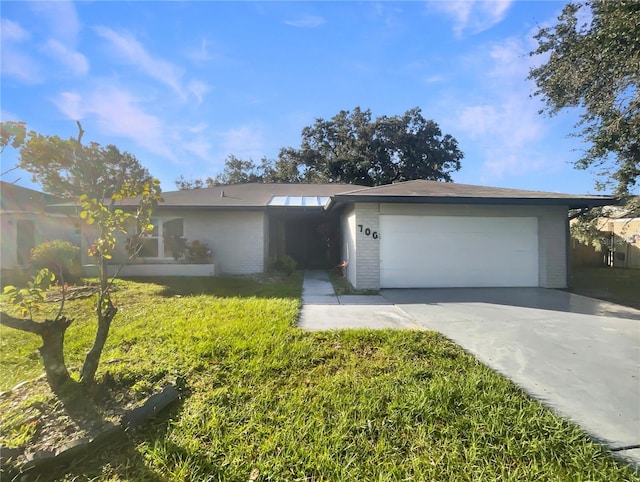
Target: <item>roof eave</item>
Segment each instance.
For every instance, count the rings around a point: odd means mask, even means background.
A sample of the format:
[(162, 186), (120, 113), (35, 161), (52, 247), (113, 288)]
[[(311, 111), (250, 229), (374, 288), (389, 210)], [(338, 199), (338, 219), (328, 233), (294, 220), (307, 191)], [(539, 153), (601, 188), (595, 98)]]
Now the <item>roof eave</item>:
[(567, 198), (563, 197), (553, 198), (536, 198), (514, 197), (507, 198), (499, 197), (474, 197), (452, 196), (401, 196), (349, 195), (337, 195), (331, 197), (326, 209), (330, 209), (335, 205), (358, 202), (365, 203), (395, 203), (418, 204), (476, 204), (499, 205), (536, 205), (549, 206), (553, 205), (566, 206), (570, 209), (591, 208), (618, 204), (619, 200), (613, 197), (591, 198)]

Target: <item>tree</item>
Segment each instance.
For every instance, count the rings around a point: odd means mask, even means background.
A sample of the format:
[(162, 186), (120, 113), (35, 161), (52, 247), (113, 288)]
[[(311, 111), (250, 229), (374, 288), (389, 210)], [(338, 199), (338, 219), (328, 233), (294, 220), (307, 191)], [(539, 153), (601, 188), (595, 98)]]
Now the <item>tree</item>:
[(186, 179), (181, 175), (175, 182), (179, 190), (196, 189), (207, 187), (213, 187), (217, 185), (250, 183), (277, 182), (273, 163), (265, 157), (258, 166), (252, 159), (244, 160), (233, 155), (229, 155), (225, 160), (225, 164), (223, 172), (213, 177), (190, 179)]
[(32, 174), (32, 180), (40, 185), (45, 192), (62, 197), (76, 199), (83, 193), (93, 198), (105, 199), (120, 191), (127, 184), (133, 183), (139, 185), (150, 182), (152, 178), (150, 174), (133, 155), (127, 152), (122, 152), (114, 145), (102, 146), (94, 141), (85, 146), (81, 142), (83, 131), (78, 123), (79, 135), (77, 139), (64, 140), (57, 136), (45, 136), (32, 131), (28, 133), (28, 137), (21, 146), (19, 167)]
[(444, 136), (435, 121), (425, 119), (417, 107), (407, 111), (404, 115), (391, 117), (383, 116), (372, 120), (370, 110), (362, 110), (357, 106), (352, 112), (342, 110), (330, 120), (317, 119), (314, 124), (303, 129), (301, 148), (285, 148), (280, 151), (276, 172), (286, 169), (286, 177), (309, 182), (340, 182), (371, 186), (416, 179), (452, 181), (451, 173), (460, 169), (460, 161), (463, 156), (455, 139), (448, 134)]
[(187, 180), (182, 176), (175, 182), (179, 189), (189, 189), (215, 185), (253, 182), (284, 183), (305, 182), (309, 183), (338, 182), (371, 186), (416, 179), (452, 181), (451, 173), (459, 170), (463, 153), (459, 150), (457, 141), (450, 135), (443, 135), (439, 127), (434, 121), (425, 119), (417, 107), (409, 110), (402, 115), (390, 117), (384, 116), (372, 120), (371, 112), (357, 107), (351, 112), (342, 110), (329, 121), (320, 118), (302, 131), (302, 143), (299, 149), (289, 147), (281, 149), (276, 161), (264, 157), (259, 166), (251, 160), (245, 161), (232, 155), (226, 158), (224, 172), (214, 178)]
[[(80, 207), (80, 217), (90, 225), (95, 226), (98, 233), (89, 253), (96, 258), (100, 281), (95, 308), (97, 325), (94, 341), (85, 358), (80, 375), (80, 383), (92, 386), (103, 348), (110, 330), (111, 323), (118, 311), (112, 300), (113, 279), (108, 279), (107, 264), (116, 246), (116, 234), (145, 233), (154, 228), (150, 223), (152, 210), (161, 199), (159, 181), (140, 176), (140, 169), (113, 169), (119, 174), (113, 178), (106, 175), (97, 178), (101, 184), (97, 189), (90, 189), (88, 194), (77, 192), (86, 181), (79, 178), (97, 153), (117, 154), (117, 149), (105, 149), (93, 142), (87, 149), (81, 142), (84, 131), (78, 123), (79, 131), (78, 137), (63, 141), (55, 136), (41, 136), (35, 133), (29, 133), (29, 139), (19, 133), (11, 138), (24, 140), (13, 147), (21, 147), (22, 162), (38, 173), (38, 178), (50, 191), (70, 193)], [(33, 319), (33, 309), (42, 298), (42, 291), (56, 277), (46, 269), (36, 275), (27, 288), (20, 290), (9, 286), (7, 292), (21, 312), (23, 318), (14, 317), (4, 312), (0, 313), (0, 323), (6, 326), (39, 335), (43, 343), (40, 351), (49, 383), (55, 393), (61, 394), (76, 383), (70, 377), (64, 361), (63, 345), (65, 332), (72, 322), (63, 314), (64, 300), (64, 284), (61, 305), (55, 318), (39, 322)], [(129, 209), (119, 205), (124, 198), (137, 198), (137, 204)], [(61, 175), (53, 170), (53, 165), (63, 165), (67, 174)], [(2, 136), (3, 148), (8, 144), (10, 137)], [(105, 197), (96, 197), (96, 192), (110, 194)], [(7, 131), (4, 122), (1, 128)], [(33, 137), (37, 142), (30, 142)], [(60, 188), (55, 184), (61, 182)]]
[[(541, 28), (535, 36), (539, 47), (529, 55), (548, 55), (548, 60), (542, 65), (531, 69), (529, 78), (535, 81), (537, 88), (534, 95), (542, 97), (546, 103), (545, 113), (553, 115), (566, 108), (576, 107), (582, 110), (575, 135), (583, 138), (590, 145), (575, 165), (579, 169), (596, 167), (604, 180), (597, 184), (599, 188), (615, 187), (616, 194), (623, 197), (630, 194), (640, 175), (640, 21), (640, 2), (625, 0), (614, 1), (589, 0), (582, 2), (566, 4), (555, 26)], [(589, 17), (590, 21), (583, 22), (579, 19)]]

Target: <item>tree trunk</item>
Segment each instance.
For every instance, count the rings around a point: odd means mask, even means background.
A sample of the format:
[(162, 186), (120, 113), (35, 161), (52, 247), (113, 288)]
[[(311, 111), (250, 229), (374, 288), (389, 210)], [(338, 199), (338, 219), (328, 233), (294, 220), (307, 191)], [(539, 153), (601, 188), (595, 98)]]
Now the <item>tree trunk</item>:
[(98, 326), (93, 344), (86, 356), (81, 372), (80, 381), (87, 385), (93, 384), (100, 359), (103, 349), (109, 333), (111, 323), (117, 312), (117, 308), (112, 305), (110, 300), (107, 300), (108, 306), (105, 308), (98, 307)]
[(46, 320), (41, 323), (25, 319), (18, 319), (4, 313), (0, 313), (0, 324), (23, 331), (35, 334), (41, 337), (43, 344), (39, 349), (44, 365), (47, 380), (53, 392), (59, 395), (69, 384), (73, 382), (68, 372), (64, 359), (64, 338), (66, 330), (70, 325), (73, 322), (65, 317), (60, 317), (53, 320)]
[(54, 320), (46, 320), (42, 325), (41, 336), (43, 343), (39, 350), (42, 357), (46, 375), (48, 382), (54, 393), (58, 394), (68, 386), (72, 381), (66, 366), (64, 359), (64, 339), (65, 333), (71, 322), (62, 316), (61, 318)]

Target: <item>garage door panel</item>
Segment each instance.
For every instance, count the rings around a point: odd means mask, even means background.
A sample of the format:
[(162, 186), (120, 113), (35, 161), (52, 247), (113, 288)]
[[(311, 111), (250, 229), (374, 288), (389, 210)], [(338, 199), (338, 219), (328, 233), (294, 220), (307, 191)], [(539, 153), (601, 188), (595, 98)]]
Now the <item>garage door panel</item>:
[(533, 217), (485, 217), (380, 215), (380, 253), (381, 265), (380, 274), (382, 287), (461, 287), (484, 286), (538, 286), (538, 262), (537, 219)]

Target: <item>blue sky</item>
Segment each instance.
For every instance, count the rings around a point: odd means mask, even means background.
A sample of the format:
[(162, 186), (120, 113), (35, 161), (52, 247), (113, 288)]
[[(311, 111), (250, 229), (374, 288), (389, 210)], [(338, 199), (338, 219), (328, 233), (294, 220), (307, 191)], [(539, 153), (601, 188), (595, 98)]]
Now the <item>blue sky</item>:
[[(594, 173), (575, 170), (572, 165), (583, 145), (569, 136), (579, 113), (570, 111), (550, 119), (539, 114), (540, 100), (530, 98), (535, 86), (525, 79), (531, 66), (542, 61), (527, 54), (537, 46), (532, 36), (540, 26), (554, 23), (565, 2), (542, 1), (336, 2), (19, 2), (3, 1), (1, 7), (2, 50), (1, 119), (26, 121), (30, 130), (67, 137), (77, 134), (75, 120), (82, 121), (86, 139), (117, 146), (134, 154), (162, 183), (164, 191), (175, 190), (174, 179), (213, 176), (221, 171), (227, 154), (259, 161), (264, 156), (275, 159), (281, 147), (299, 147), (301, 130), (319, 117), (328, 119), (342, 110), (371, 109), (373, 116), (401, 114), (415, 106), (458, 140), (465, 157), (453, 180), (461, 183), (573, 193), (594, 193)], [(32, 188), (28, 174), (13, 171), (2, 179)], [(2, 157), (2, 171), (14, 163), (16, 153), (7, 148)]]

